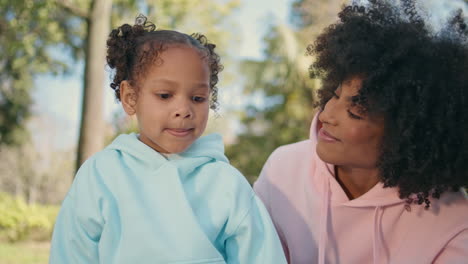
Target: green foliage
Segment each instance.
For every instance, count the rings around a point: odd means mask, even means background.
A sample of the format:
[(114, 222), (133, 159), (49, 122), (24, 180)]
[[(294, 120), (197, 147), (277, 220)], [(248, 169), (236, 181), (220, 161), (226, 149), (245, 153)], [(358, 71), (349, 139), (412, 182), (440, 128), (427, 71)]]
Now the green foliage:
[(2, 263), (15, 264), (39, 264), (48, 263), (50, 246), (50, 243), (46, 242), (36, 242), (14, 243), (8, 243), (0, 242), (0, 260), (2, 260)]
[(21, 199), (16, 199), (5, 193), (0, 193), (0, 241), (4, 240), (11, 241), (17, 241), (29, 239), (38, 240), (49, 240), (58, 211), (58, 206), (47, 206), (35, 204), (28, 205)]
[[(332, 21), (341, 2), (337, 0), (295, 0), (293, 4), (292, 18), (295, 28), (279, 25), (273, 26), (265, 39), (266, 48), (264, 52), (265, 59), (261, 61), (244, 61), (241, 67), (246, 78), (245, 97), (263, 98), (261, 105), (250, 102), (248, 108), (241, 116), (244, 131), (239, 135), (236, 143), (227, 147), (226, 152), (232, 163), (236, 167), (244, 174), (251, 183), (257, 178), (267, 158), (275, 148), (279, 146), (307, 139), (309, 135), (309, 129), (312, 118), (315, 112), (315, 91), (320, 85), (320, 81), (309, 78), (308, 68), (313, 58), (305, 56), (306, 48), (324, 25), (317, 23), (325, 20)], [(327, 17), (327, 13), (334, 14)]]
[(225, 29), (230, 26), (228, 18), (240, 4), (240, 0), (225, 0), (221, 1), (217, 0), (204, 1), (198, 0), (162, 0), (153, 2), (149, 8), (151, 16), (156, 18), (156, 24), (161, 28), (174, 29), (189, 33), (199, 32), (207, 36), (209, 40), (215, 42), (220, 49), (227, 49), (229, 39), (231, 33)]
[(34, 75), (42, 73), (57, 73), (62, 72), (66, 69), (65, 64), (56, 59), (51, 55), (50, 48), (62, 43), (72, 43), (72, 34), (68, 34), (74, 29), (62, 12), (58, 12), (55, 1), (35, 0), (0, 0), (0, 142), (7, 145), (16, 145), (21, 143), (28, 137), (24, 127), (26, 119), (30, 116), (30, 107), (32, 103), (30, 94)]
[(313, 115), (314, 93), (316, 82), (308, 78), (307, 63), (302, 59), (311, 59), (309, 58), (299, 57), (305, 53), (298, 50), (299, 45), (294, 33), (286, 28), (279, 26), (272, 29), (270, 33), (266, 38), (267, 48), (265, 52), (267, 59), (263, 61), (245, 61), (242, 66), (244, 73), (248, 80), (244, 91), (263, 97), (263, 105), (250, 104), (246, 111), (241, 117), (245, 130), (238, 138), (238, 143), (227, 147), (226, 152), (233, 165), (241, 170), (251, 183), (255, 180), (268, 156), (278, 146), (307, 139), (309, 126)]
[(187, 33), (192, 33), (199, 32), (207, 36), (209, 40), (216, 43), (219, 48), (227, 50), (229, 44), (231, 35), (231, 31), (226, 31), (227, 26), (233, 28), (228, 17), (240, 6), (240, 0), (162, 0), (155, 1), (129, 0), (113, 0), (113, 10), (111, 18), (111, 24), (113, 28), (125, 23), (133, 24), (136, 16), (141, 13), (148, 17), (148, 20), (154, 23), (158, 29), (167, 29), (176, 30)]

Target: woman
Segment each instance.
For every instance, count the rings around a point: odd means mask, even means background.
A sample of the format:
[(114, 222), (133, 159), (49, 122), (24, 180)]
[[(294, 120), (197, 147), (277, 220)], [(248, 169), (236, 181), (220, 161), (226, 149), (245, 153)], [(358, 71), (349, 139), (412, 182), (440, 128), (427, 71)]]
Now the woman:
[(316, 58), (310, 69), (312, 76), (322, 78), (322, 86), (319, 91), (319, 112), (312, 122), (309, 140), (280, 147), (271, 155), (254, 187), (268, 209), (282, 241), (289, 263), (468, 263), (468, 201), (464, 189), (468, 181), (468, 66), (467, 28), (461, 13), (457, 14), (440, 33), (432, 32), (417, 13), (413, 1), (404, 1), (399, 9), (385, 1), (370, 1), (366, 6), (354, 4), (344, 7), (339, 14), (339, 21), (328, 27), (308, 49), (308, 53)]

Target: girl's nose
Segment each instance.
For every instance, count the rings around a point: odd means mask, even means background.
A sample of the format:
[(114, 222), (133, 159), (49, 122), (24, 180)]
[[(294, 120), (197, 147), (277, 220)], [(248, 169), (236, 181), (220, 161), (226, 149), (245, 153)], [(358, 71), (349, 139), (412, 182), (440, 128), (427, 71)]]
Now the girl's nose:
[(177, 117), (189, 118), (193, 115), (189, 112), (184, 112), (180, 111), (182, 112), (178, 112), (174, 115)]
[(186, 118), (191, 119), (193, 116), (193, 112), (190, 106), (191, 105), (183, 104), (182, 104), (175, 110), (174, 115), (175, 118)]

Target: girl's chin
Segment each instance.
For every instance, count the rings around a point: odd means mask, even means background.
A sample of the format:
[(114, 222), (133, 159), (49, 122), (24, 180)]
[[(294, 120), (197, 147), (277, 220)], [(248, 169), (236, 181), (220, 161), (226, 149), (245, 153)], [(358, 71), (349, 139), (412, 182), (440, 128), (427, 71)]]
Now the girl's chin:
[(167, 146), (169, 147), (165, 148), (166, 152), (166, 154), (177, 154), (185, 152), (190, 146), (192, 144), (188, 145), (184, 145), (186, 144), (179, 146)]

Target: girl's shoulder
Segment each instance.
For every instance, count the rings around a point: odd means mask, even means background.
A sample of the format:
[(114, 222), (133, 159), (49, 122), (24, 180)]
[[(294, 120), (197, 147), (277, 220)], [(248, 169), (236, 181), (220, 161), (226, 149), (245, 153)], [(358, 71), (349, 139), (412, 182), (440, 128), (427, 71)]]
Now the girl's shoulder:
[(120, 164), (122, 158), (118, 151), (112, 149), (106, 148), (89, 157), (80, 167), (78, 171), (79, 172), (82, 170), (88, 170), (92, 169), (97, 170), (109, 170), (115, 169), (116, 165)]
[(228, 162), (220, 160), (213, 160), (212, 162), (208, 162), (200, 166), (197, 170), (197, 178), (202, 181), (205, 177), (208, 184), (212, 184), (216, 183), (225, 186), (229, 186), (236, 189), (242, 189), (250, 192), (250, 185), (247, 180), (245, 176), (235, 167)]

